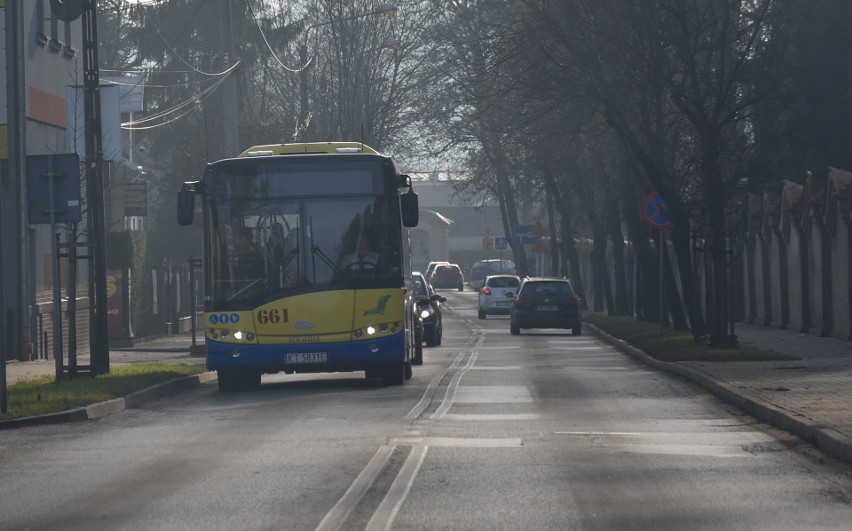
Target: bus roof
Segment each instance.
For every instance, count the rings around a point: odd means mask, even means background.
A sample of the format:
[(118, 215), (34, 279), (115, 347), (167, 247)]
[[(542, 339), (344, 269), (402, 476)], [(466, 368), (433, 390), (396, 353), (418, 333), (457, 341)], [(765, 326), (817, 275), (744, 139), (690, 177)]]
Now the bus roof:
[(282, 155), (295, 154), (323, 154), (348, 153), (381, 154), (369, 146), (356, 142), (316, 142), (312, 143), (301, 143), (258, 145), (250, 147), (240, 154), (239, 157), (248, 157)]

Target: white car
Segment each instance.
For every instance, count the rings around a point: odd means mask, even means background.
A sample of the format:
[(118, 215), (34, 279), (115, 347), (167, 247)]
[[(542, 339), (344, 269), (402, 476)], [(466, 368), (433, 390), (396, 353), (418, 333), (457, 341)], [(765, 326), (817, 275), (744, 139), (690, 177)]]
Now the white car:
[(509, 314), (512, 302), (520, 284), (520, 279), (517, 275), (499, 274), (497, 275), (491, 275), (486, 277), (479, 291), (478, 315), (479, 319), (486, 319), (488, 314)]

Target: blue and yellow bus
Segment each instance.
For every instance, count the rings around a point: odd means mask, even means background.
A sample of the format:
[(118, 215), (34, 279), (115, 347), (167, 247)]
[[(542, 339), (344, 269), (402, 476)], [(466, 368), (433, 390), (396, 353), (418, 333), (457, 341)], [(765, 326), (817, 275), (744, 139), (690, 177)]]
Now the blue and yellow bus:
[(264, 373), (365, 371), (367, 378), (379, 378), (388, 384), (401, 384), (411, 376), (415, 345), (407, 227), (417, 226), (419, 205), (408, 176), (401, 174), (393, 160), (360, 143), (333, 142), (254, 146), (235, 158), (209, 163), (202, 181), (185, 182), (178, 194), (178, 222), (183, 225), (195, 224), (195, 197), (200, 198), (203, 246), (204, 310), (207, 368), (217, 371), (221, 392), (256, 387)]

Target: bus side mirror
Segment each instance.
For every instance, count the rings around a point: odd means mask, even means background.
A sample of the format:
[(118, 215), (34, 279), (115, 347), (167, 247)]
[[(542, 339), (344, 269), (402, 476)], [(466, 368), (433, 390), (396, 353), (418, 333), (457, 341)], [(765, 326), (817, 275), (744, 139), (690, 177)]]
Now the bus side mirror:
[(185, 183), (182, 188), (179, 190), (177, 200), (177, 213), (178, 223), (181, 225), (190, 225), (194, 222), (195, 200), (195, 190), (190, 189)]
[(401, 195), (401, 201), (402, 219), (404, 227), (417, 227), (419, 220), (419, 206), (417, 194), (413, 192), (413, 189), (409, 188), (409, 191)]

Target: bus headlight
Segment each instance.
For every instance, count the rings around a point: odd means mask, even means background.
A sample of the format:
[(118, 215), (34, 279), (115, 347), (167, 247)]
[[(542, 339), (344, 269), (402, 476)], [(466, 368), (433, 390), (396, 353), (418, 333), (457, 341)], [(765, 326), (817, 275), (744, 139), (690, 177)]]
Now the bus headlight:
[(236, 331), (234, 334), (234, 339), (238, 340), (242, 340), (243, 338), (243, 332), (241, 331)]
[(376, 330), (374, 326), (368, 326), (366, 330), (367, 334), (370, 335), (374, 335), (376, 332)]

